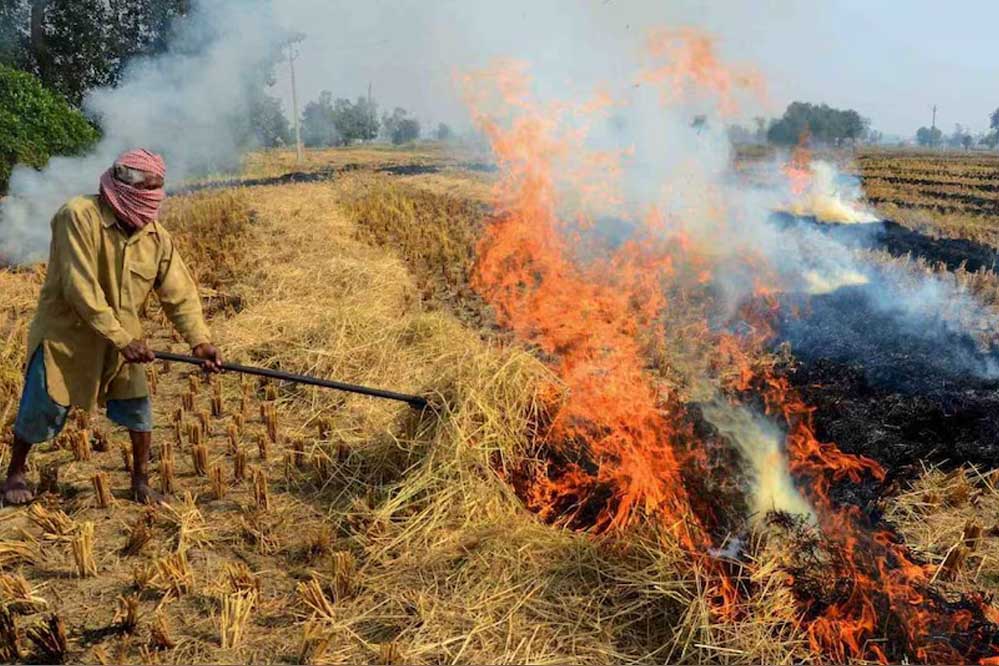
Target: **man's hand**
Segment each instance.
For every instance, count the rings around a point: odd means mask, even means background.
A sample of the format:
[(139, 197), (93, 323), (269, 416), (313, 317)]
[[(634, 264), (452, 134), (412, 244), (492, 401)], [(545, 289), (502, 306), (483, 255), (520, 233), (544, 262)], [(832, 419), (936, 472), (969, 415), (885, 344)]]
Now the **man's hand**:
[(142, 340), (134, 340), (120, 351), (127, 363), (149, 363), (155, 361), (155, 355)]
[(202, 343), (193, 348), (193, 355), (203, 361), (202, 367), (205, 372), (210, 373), (222, 372), (222, 357), (220, 351), (210, 343)]

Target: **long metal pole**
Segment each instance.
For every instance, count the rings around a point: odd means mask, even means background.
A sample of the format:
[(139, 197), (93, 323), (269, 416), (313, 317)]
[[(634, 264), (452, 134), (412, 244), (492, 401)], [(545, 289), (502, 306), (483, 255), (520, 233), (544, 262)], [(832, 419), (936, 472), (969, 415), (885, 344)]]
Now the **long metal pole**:
[[(366, 387), (357, 385), (268, 369), (241, 365), (233, 363), (223, 363), (222, 368), (227, 371), (258, 376), (333, 389), (397, 401), (405, 402), (416, 408), (421, 409), (427, 407), (427, 400), (419, 396), (404, 394), (386, 390)], [(186, 355), (156, 351), (154, 353), (157, 359), (202, 366), (204, 361), (195, 357)]]

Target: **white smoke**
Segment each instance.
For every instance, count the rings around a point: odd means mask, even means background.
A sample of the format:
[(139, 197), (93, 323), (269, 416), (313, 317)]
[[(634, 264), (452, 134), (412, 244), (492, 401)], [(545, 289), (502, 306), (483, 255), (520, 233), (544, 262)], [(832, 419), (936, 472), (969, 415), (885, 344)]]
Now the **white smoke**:
[(249, 92), (263, 84), (283, 34), (276, 27), (270, 0), (201, 0), (186, 19), (179, 21), (168, 52), (154, 58), (138, 58), (129, 64), (118, 87), (90, 91), (84, 102), (84, 110), (97, 119), (104, 133), (100, 143), (83, 157), (55, 157), (41, 172), (21, 165), (15, 168), (10, 181), (9, 197), (0, 204), (0, 256), (20, 263), (43, 259), (48, 248), (50, 218), (69, 197), (96, 192), (99, 176), (123, 150), (141, 146), (163, 154), (167, 162), (169, 183), (194, 175), (234, 167), (246, 146)]
[(814, 521), (814, 511), (793, 483), (784, 449), (782, 433), (769, 422), (751, 413), (747, 408), (720, 401), (715, 401), (703, 406), (704, 417), (726, 438), (737, 447), (752, 473), (752, 485), (750, 489), (750, 509), (754, 522), (764, 518), (769, 511), (778, 511), (805, 516)]

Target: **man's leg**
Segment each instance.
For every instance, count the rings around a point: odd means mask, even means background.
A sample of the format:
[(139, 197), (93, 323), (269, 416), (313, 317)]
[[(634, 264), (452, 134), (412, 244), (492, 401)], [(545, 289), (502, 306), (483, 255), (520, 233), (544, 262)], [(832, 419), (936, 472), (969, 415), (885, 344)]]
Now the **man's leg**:
[(30, 450), (31, 444), (22, 440), (16, 433), (14, 439), (11, 459), (7, 472), (7, 477), (2, 489), (3, 493), (3, 500), (5, 505), (21, 505), (29, 502), (35, 497), (27, 484), (26, 467), (27, 457)]
[(142, 503), (158, 503), (166, 500), (165, 496), (153, 490), (149, 484), (149, 458), (152, 442), (153, 417), (150, 399), (147, 397), (130, 399), (109, 400), (107, 404), (107, 414), (112, 421), (128, 429), (132, 445), (133, 455), (132, 490), (135, 501)]
[(45, 372), (43, 351), (41, 347), (33, 354), (27, 370), (18, 411), (14, 426), (14, 440), (6, 480), (2, 488), (4, 505), (18, 505), (30, 502), (34, 496), (27, 483), (26, 468), (28, 454), (32, 445), (55, 438), (63, 428), (69, 411), (68, 407), (56, 404), (48, 394)]
[(142, 503), (157, 503), (167, 500), (163, 495), (153, 490), (149, 485), (148, 463), (152, 440), (152, 433), (129, 430), (132, 445), (133, 457), (132, 490), (135, 501)]

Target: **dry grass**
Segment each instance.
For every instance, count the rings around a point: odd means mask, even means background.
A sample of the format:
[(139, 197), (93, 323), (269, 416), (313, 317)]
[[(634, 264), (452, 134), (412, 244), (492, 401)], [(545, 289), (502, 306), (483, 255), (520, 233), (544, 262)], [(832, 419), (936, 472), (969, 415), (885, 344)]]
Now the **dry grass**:
[(935, 579), (953, 590), (968, 592), (984, 589), (995, 589), (999, 584), (999, 478), (994, 474), (986, 476), (974, 470), (960, 469), (949, 473), (930, 468), (909, 489), (887, 502), (886, 518), (896, 525), (908, 544), (916, 548), (928, 562), (936, 566)]
[[(534, 356), (521, 349), (499, 347), (475, 329), (488, 317), (465, 288), (481, 207), (411, 181), (397, 186), (375, 175), (182, 199), (172, 204), (170, 222), (188, 260), (212, 291), (215, 338), (232, 360), (428, 395), (435, 410), (421, 415), (400, 404), (291, 385), (258, 385), (225, 378), (212, 390), (174, 370), (158, 378), (158, 442), (169, 441), (183, 459), (200, 445), (209, 479), (175, 469), (169, 447), (158, 464), (171, 486), (192, 493), (152, 512), (121, 501), (112, 515), (72, 500), (71, 490), (88, 487), (97, 471), (107, 471), (115, 488), (128, 481), (117, 460), (113, 472), (99, 452), (89, 461), (71, 462), (71, 451), (46, 450), (44, 457), (65, 462), (62, 483), (70, 525), (95, 520), (100, 572), (91, 579), (64, 581), (45, 573), (60, 561), (43, 563), (38, 545), (9, 526), (0, 545), (0, 567), (17, 570), (36, 592), (51, 589), (70, 606), (63, 611), (72, 638), (114, 623), (114, 599), (133, 595), (133, 565), (142, 613), (159, 606), (130, 641), (101, 643), (103, 652), (127, 663), (142, 659), (176, 663), (262, 662), (549, 663), (803, 663), (814, 659), (800, 630), (798, 613), (780, 571), (783, 543), (765, 533), (753, 538), (738, 581), (755, 590), (732, 621), (720, 621), (710, 603), (712, 578), (656, 526), (638, 527), (601, 539), (543, 524), (527, 512), (500, 475), (530, 454), (531, 425), (541, 420), (541, 391), (557, 382)], [(0, 312), (29, 312), (37, 277), (0, 272)], [(15, 349), (7, 366), (0, 353), (0, 402), (17, 391), (23, 349)], [(986, 527), (948, 585), (973, 578), (991, 538)], [(35, 531), (58, 536), (68, 528), (59, 517), (43, 516)], [(210, 420), (214, 400), (232, 412), (238, 404), (241, 421)], [(220, 493), (212, 489), (231, 456), (235, 482)], [(287, 155), (264, 155), (259, 172), (284, 169)], [(70, 658), (93, 661), (98, 652), (72, 641)], [(369, 158), (361, 149), (335, 156), (341, 163)], [(247, 469), (245, 451), (256, 443), (259, 467)], [(0, 333), (23, 336), (22, 325), (5, 321)], [(964, 542), (964, 516), (947, 536)], [(284, 476), (278, 461), (287, 451), (294, 469)], [(174, 441), (173, 422), (181, 425), (185, 441)], [(231, 232), (233, 245), (209, 246)], [(930, 549), (945, 561), (942, 539)], [(131, 601), (117, 612), (127, 620)]]

